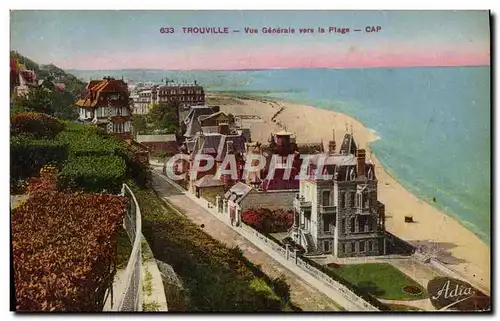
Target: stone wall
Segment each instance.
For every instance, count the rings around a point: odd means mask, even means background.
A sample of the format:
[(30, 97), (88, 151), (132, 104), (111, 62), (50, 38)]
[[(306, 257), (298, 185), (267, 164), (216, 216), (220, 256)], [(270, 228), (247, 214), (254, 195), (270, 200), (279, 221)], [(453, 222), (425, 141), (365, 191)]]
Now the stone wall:
[(272, 210), (282, 209), (285, 210), (293, 210), (293, 201), (299, 190), (291, 190), (269, 191), (265, 192), (263, 191), (251, 190), (241, 202), (240, 205), (242, 211), (252, 208), (264, 208)]

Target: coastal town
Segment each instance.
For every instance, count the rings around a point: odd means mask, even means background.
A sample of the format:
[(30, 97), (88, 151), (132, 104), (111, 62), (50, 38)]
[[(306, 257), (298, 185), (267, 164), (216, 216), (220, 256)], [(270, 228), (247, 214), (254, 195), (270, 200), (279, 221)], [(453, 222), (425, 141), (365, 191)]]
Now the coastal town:
[[(414, 237), (431, 205), (419, 203), (418, 211), (408, 212), (402, 204), (409, 195), (382, 167), (370, 150), (371, 137), (358, 121), (344, 115), (324, 110), (314, 113), (307, 107), (267, 97), (240, 96), (207, 91), (201, 82), (180, 82), (165, 78), (158, 82), (132, 82), (110, 75), (100, 79), (81, 80), (70, 104), (73, 114), (64, 117), (52, 110), (55, 103), (41, 110), (39, 96), (45, 95), (53, 102), (68, 90), (68, 80), (77, 81), (63, 71), (55, 72), (11, 53), (11, 204), (13, 257), (16, 310), (57, 311), (432, 311), (444, 310), (479, 311), (489, 310), (489, 270), (477, 260), (463, 260), (460, 251), (451, 252), (439, 246), (436, 238)], [(45, 230), (57, 232), (68, 237), (63, 243)], [(60, 214), (53, 212), (58, 200), (64, 203)], [(85, 287), (77, 278), (93, 280)], [(73, 275), (56, 280), (49, 275)], [(56, 290), (64, 281), (66, 292)], [(39, 215), (38, 225), (32, 218)], [(484, 253), (479, 246), (477, 256)]]

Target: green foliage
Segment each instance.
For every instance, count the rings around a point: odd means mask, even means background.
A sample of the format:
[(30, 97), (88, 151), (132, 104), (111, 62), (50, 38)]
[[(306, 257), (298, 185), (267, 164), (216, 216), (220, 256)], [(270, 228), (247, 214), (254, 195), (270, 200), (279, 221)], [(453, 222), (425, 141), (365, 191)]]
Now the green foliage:
[[(76, 120), (78, 116), (74, 103), (77, 97), (84, 91), (86, 84), (74, 76), (51, 64), (47, 65), (40, 65), (14, 51), (11, 51), (11, 56), (24, 65), (27, 69), (34, 70), (38, 79), (43, 80), (41, 85), (33, 89), (25, 96), (19, 96), (13, 97), (11, 107), (11, 114), (30, 111), (46, 113), (62, 119), (71, 120)], [(55, 82), (63, 83), (66, 89), (62, 90), (55, 88)]]
[(42, 113), (53, 115), (53, 103), (51, 99), (51, 92), (41, 87), (38, 87), (31, 90), (25, 95), (17, 96), (13, 98), (12, 104), (13, 104), (12, 108), (16, 110), (21, 110)]
[(120, 225), (117, 232), (117, 246), (116, 261), (116, 265), (117, 269), (125, 269), (132, 251), (132, 246), (131, 241), (125, 229)]
[(58, 82), (64, 83), (66, 87), (65, 90), (75, 96), (79, 95), (79, 94), (85, 90), (86, 84), (75, 76), (71, 74), (67, 73), (62, 69), (52, 64), (44, 65), (40, 65), (28, 58), (23, 56), (15, 51), (10, 51), (10, 57), (15, 58), (19, 62), (23, 64), (28, 69), (35, 71), (38, 79), (42, 79), (49, 78)]
[(64, 129), (64, 123), (61, 122), (56, 118), (45, 114), (30, 112), (28, 113), (22, 113), (11, 116), (11, 122), (10, 126), (11, 130), (11, 135), (16, 135), (23, 134), (30, 135), (36, 138), (52, 138)]
[(117, 155), (123, 158), (125, 162), (126, 168), (126, 176), (134, 180), (139, 186), (144, 187), (148, 186), (151, 179), (151, 172), (148, 163), (142, 161), (139, 156), (137, 156), (131, 146), (126, 146), (125, 143), (122, 143), (122, 148), (117, 150)]
[(165, 103), (159, 103), (153, 104), (149, 112), (148, 117), (148, 121), (153, 125), (154, 129), (164, 130), (166, 134), (173, 134), (178, 132), (179, 128), (179, 113), (180, 103), (177, 101), (172, 101)]
[[(427, 297), (425, 289), (412, 279), (388, 263), (368, 263), (364, 264), (355, 264), (343, 265), (334, 269), (335, 272), (365, 291), (379, 298), (391, 300), (412, 300), (423, 299)], [(408, 285), (414, 286), (422, 290), (420, 294), (414, 295), (404, 292), (402, 288)]]
[(121, 158), (117, 156), (72, 156), (63, 167), (59, 175), (59, 187), (62, 188), (75, 189), (75, 188), (98, 193), (105, 191), (109, 193), (118, 193), (121, 189), (122, 184), (125, 179), (125, 161)]
[(70, 154), (78, 156), (88, 156), (92, 155), (96, 156), (115, 155), (119, 153), (124, 147), (118, 140), (111, 138), (104, 137), (101, 135), (96, 127), (76, 124), (73, 124), (66, 130), (57, 135), (56, 140), (68, 144)]
[(231, 113), (229, 113), (228, 115), (227, 113), (229, 124), (232, 125), (235, 123), (235, 116)]
[(145, 277), (143, 287), (143, 291), (149, 296), (153, 295), (152, 294), (152, 275), (146, 268), (145, 275)]
[(39, 173), (40, 169), (46, 164), (50, 163), (58, 165), (61, 165), (68, 156), (68, 148), (66, 144), (57, 141), (49, 140), (42, 140), (34, 139), (30, 137), (21, 135), (11, 137), (10, 152), (11, 162), (10, 167), (11, 175), (10, 173), (11, 179), (24, 179)]
[(156, 312), (160, 310), (160, 305), (155, 301), (151, 301), (153, 302), (147, 302), (149, 303), (143, 302), (142, 307), (144, 312)]
[(147, 129), (147, 121), (146, 116), (142, 115), (133, 115), (132, 118), (132, 124), (135, 134), (139, 134), (144, 133)]

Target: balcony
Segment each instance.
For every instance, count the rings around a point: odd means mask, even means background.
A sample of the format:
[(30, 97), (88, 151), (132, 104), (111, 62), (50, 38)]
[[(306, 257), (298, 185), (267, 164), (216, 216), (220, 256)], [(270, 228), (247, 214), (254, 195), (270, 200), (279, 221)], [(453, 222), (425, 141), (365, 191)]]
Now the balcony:
[(293, 202), (294, 207), (300, 210), (305, 210), (309, 209), (310, 210), (312, 205), (311, 202), (312, 201), (306, 201), (304, 197), (297, 194), (297, 195)]
[(367, 207), (359, 208), (360, 207), (356, 208), (356, 214), (363, 215), (368, 215), (377, 214), (377, 213), (376, 209)]
[(319, 209), (320, 214), (336, 214), (337, 210), (336, 206), (327, 206), (321, 205), (320, 204)]

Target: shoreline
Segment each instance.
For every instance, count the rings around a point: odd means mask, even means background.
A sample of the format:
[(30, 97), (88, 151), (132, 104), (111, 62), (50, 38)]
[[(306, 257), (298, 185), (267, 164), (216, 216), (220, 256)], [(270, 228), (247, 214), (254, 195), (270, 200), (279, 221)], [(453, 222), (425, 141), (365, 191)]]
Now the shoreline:
[[(209, 93), (207, 96), (217, 99), (231, 98), (229, 104), (220, 104), (221, 111), (238, 115), (257, 115), (263, 121), (249, 124), (252, 132), (252, 140), (265, 142), (271, 133), (278, 130), (284, 129), (296, 133), (297, 143), (323, 142), (324, 146), (332, 139), (334, 126), (338, 149), (346, 127), (352, 126), (356, 143), (367, 150), (367, 156), (375, 164), (379, 190), (379, 200), (386, 205), (386, 229), (390, 232), (405, 240), (416, 243), (432, 252), (441, 260), (448, 262), (447, 266), (490, 291), (490, 246), (465, 226), (455, 216), (436, 207), (423, 197), (420, 197), (400, 183), (395, 175), (390, 173), (372, 151), (370, 144), (379, 139), (375, 132), (351, 116), (330, 110), (268, 97), (235, 97), (228, 94)], [(417, 223), (404, 223), (404, 216), (413, 216)]]

